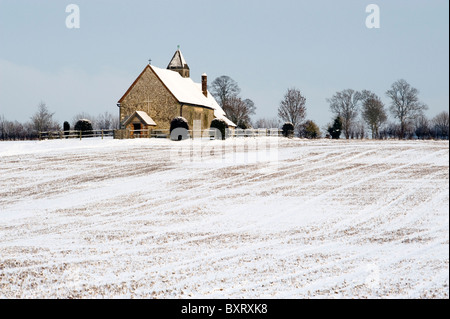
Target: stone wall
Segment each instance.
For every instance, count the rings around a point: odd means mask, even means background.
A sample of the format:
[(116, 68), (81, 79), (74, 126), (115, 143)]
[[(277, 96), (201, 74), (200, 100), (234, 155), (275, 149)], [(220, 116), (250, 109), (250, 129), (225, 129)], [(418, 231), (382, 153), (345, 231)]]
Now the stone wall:
[(183, 105), (182, 110), (182, 116), (188, 121), (189, 127), (192, 131), (193, 127), (194, 120), (200, 120), (201, 122), (201, 128), (202, 130), (207, 129), (209, 129), (211, 122), (214, 118), (214, 111), (211, 109), (206, 108), (202, 107), (186, 105)]
[(125, 129), (118, 129), (120, 130), (115, 130), (113, 131), (114, 135), (114, 139), (125, 139), (129, 138), (129, 131)]

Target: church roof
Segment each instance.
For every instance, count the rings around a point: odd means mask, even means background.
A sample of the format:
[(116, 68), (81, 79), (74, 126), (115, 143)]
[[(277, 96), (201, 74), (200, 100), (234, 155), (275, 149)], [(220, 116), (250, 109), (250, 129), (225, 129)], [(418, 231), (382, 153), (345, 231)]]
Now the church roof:
[(167, 68), (168, 69), (172, 69), (189, 68), (180, 50), (177, 50), (174, 55)]
[(213, 108), (212, 106), (203, 94), (200, 88), (200, 91), (191, 78), (184, 78), (177, 72), (171, 70), (163, 69), (153, 66), (149, 66), (164, 84), (180, 103), (191, 104)]
[(229, 126), (236, 126), (233, 122), (226, 118), (225, 113), (216, 101), (212, 95), (208, 91), (208, 98), (202, 92), (201, 83), (194, 83), (191, 78), (184, 78), (177, 72), (165, 69), (161, 69), (150, 65), (149, 66), (174, 96), (180, 103), (196, 105), (214, 109), (214, 114), (217, 118), (221, 118), (225, 120)]

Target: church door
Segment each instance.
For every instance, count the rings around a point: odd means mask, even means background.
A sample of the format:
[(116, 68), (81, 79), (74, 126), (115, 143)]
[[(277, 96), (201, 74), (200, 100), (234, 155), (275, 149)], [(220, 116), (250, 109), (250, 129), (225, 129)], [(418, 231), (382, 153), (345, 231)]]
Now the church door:
[(142, 132), (140, 131), (141, 129), (141, 123), (133, 123), (133, 128), (134, 132), (133, 132), (134, 134), (133, 135), (137, 137), (141, 137), (140, 136)]

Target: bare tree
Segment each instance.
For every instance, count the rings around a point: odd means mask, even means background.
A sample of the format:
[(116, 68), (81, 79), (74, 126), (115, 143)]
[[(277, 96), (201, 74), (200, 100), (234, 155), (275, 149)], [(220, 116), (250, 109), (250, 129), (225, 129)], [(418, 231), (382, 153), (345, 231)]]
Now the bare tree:
[(101, 130), (107, 130), (116, 128), (116, 123), (118, 123), (118, 116), (116, 120), (115, 118), (112, 114), (108, 112), (103, 112), (105, 113), (100, 114), (95, 118), (94, 123), (94, 129)]
[(380, 130), (379, 133), (380, 138), (383, 139), (389, 139), (398, 137), (400, 129), (399, 128), (399, 124), (388, 121)]
[(25, 136), (24, 125), (16, 120), (13, 122), (11, 122), (11, 129), (12, 135), (14, 140), (23, 140)]
[(281, 124), (280, 120), (277, 118), (261, 118), (256, 121), (255, 120), (254, 127), (257, 128), (279, 128)]
[(228, 104), (227, 101), (232, 98), (238, 96), (241, 91), (236, 81), (226, 75), (222, 75), (214, 80), (211, 84), (211, 94), (217, 99), (219, 104), (224, 110), (226, 112), (225, 108)]
[(72, 124), (73, 128), (79, 120), (84, 119), (88, 120), (92, 123), (96, 122), (95, 121), (95, 117), (85, 112), (81, 112), (77, 114), (72, 118)]
[(21, 140), (37, 138), (37, 134), (33, 133), (34, 129), (34, 125), (28, 122), (23, 124), (17, 121), (18, 120), (13, 121), (9, 121), (5, 119), (3, 115), (0, 118), (0, 140)]
[(406, 136), (408, 127), (416, 116), (420, 115), (423, 111), (428, 109), (427, 105), (421, 102), (418, 97), (419, 91), (411, 86), (406, 80), (401, 79), (391, 84), (391, 89), (386, 92), (386, 94), (391, 100), (390, 112), (400, 121), (400, 138), (404, 138)]
[(53, 120), (53, 117), (54, 113), (50, 113), (45, 103), (44, 102), (40, 102), (38, 106), (38, 111), (31, 117), (31, 121), (33, 125), (33, 129), (38, 132), (40, 132), (52, 130), (58, 130), (60, 129), (60, 125)]
[(382, 124), (386, 122), (387, 118), (386, 112), (384, 108), (384, 104), (382, 102), (380, 98), (373, 93), (367, 91), (363, 91), (364, 99), (362, 107), (362, 117), (365, 122), (369, 127), (371, 131), (372, 135), (372, 139), (379, 138), (379, 130)]
[(430, 139), (431, 137), (431, 133), (430, 122), (424, 114), (421, 114), (414, 119), (414, 132), (418, 139)]
[(294, 129), (298, 130), (300, 125), (305, 118), (306, 114), (306, 99), (301, 93), (301, 91), (295, 88), (289, 88), (285, 94), (283, 99), (280, 103), (278, 110), (278, 115), (283, 121), (292, 123), (294, 125)]
[(364, 139), (366, 136), (365, 128), (365, 124), (363, 119), (356, 119), (352, 124), (352, 126), (350, 134), (351, 138), (360, 139)]
[(251, 126), (251, 122), (250, 115), (255, 113), (255, 107), (253, 102), (249, 99), (243, 100), (236, 96), (227, 99), (226, 103), (224, 107), (224, 110), (228, 118), (235, 123), (238, 127), (242, 128), (246, 128)]
[(3, 140), (7, 139), (6, 138), (6, 133), (7, 121), (3, 114), (0, 117), (0, 138)]
[(443, 111), (434, 117), (432, 121), (434, 128), (434, 134), (436, 138), (449, 139), (449, 112)]
[(25, 134), (25, 139), (36, 139), (38, 138), (38, 134), (33, 130), (33, 123), (30, 121), (23, 123)]
[(111, 125), (111, 129), (119, 129), (120, 127), (120, 120), (118, 114), (117, 116), (113, 116)]
[(327, 101), (330, 105), (330, 109), (337, 117), (341, 117), (342, 121), (342, 129), (347, 140), (350, 138), (351, 134), (352, 125), (354, 121), (358, 114), (359, 105), (363, 98), (363, 94), (359, 92), (352, 89), (347, 89), (336, 93), (331, 99), (327, 99)]
[(211, 84), (211, 92), (225, 112), (228, 118), (234, 122), (238, 127), (245, 128), (251, 126), (250, 114), (254, 114), (256, 108), (254, 102), (249, 99), (243, 99), (239, 97), (240, 89), (236, 81), (228, 76), (223, 75), (215, 79)]

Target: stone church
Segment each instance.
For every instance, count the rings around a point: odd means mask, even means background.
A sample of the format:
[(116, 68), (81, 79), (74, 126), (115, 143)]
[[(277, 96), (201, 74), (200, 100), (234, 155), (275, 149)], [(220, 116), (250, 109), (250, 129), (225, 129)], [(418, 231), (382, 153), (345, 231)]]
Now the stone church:
[(207, 74), (202, 74), (201, 83), (195, 83), (190, 77), (190, 69), (180, 50), (178, 49), (165, 70), (154, 66), (149, 63), (118, 102), (122, 132), (141, 130), (162, 130), (169, 129), (171, 120), (179, 116), (184, 117), (188, 122), (189, 128), (192, 129), (195, 120), (201, 121), (201, 129), (209, 129), (212, 119), (219, 118), (225, 120), (231, 129), (237, 126), (226, 117), (225, 113), (207, 89)]

